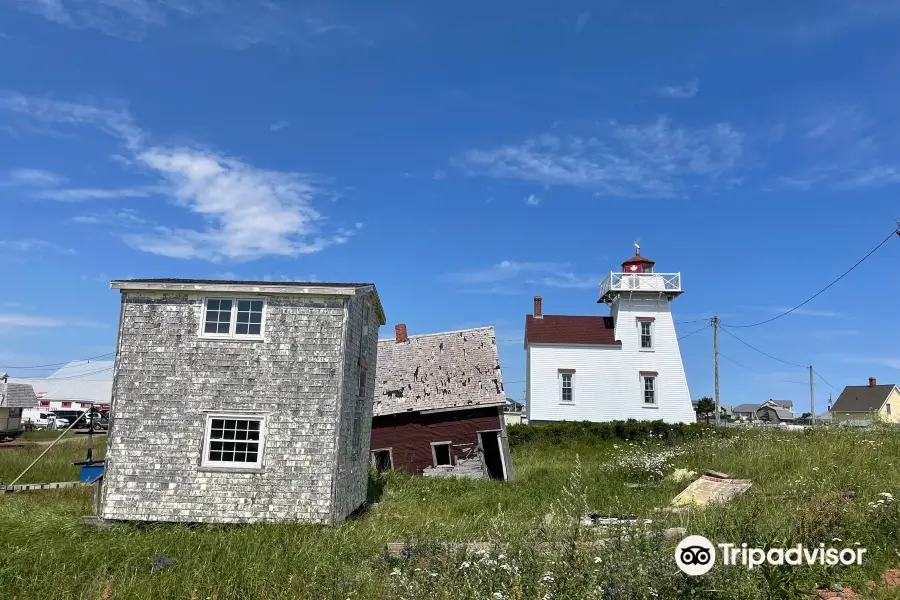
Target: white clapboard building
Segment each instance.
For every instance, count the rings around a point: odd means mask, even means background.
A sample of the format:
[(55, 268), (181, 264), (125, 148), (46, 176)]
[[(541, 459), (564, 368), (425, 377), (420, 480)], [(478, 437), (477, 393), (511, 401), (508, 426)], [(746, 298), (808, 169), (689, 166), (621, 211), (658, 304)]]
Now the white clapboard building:
[(623, 263), (621, 272), (612, 272), (600, 285), (599, 303), (609, 305), (609, 316), (544, 315), (541, 296), (534, 297), (534, 313), (526, 316), (525, 346), (526, 352), (526, 396), (527, 418), (530, 423), (563, 421), (660, 420), (670, 423), (692, 423), (695, 419), (671, 310), (672, 301), (682, 293), (681, 274), (656, 272), (654, 261), (640, 255), (640, 247), (636, 245), (636, 255)]

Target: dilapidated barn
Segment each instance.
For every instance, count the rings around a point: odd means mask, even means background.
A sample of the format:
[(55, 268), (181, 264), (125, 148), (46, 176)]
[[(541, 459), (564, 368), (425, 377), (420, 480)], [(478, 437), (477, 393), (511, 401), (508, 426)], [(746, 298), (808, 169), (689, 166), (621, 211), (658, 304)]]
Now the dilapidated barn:
[(375, 401), (371, 440), (371, 459), (378, 469), (394, 468), (437, 476), (487, 477), (503, 480), (512, 479), (513, 474), (504, 419), (505, 396), (494, 329), (489, 327), (431, 334), (409, 336), (405, 325), (396, 325), (395, 338), (378, 341)]
[(344, 519), (365, 501), (367, 493), (369, 432), (372, 416), (377, 333), (385, 318), (374, 284), (147, 279), (112, 281), (112, 287), (121, 291), (121, 308), (101, 517), (113, 520), (197, 522), (201, 523), (300, 521), (331, 523)]

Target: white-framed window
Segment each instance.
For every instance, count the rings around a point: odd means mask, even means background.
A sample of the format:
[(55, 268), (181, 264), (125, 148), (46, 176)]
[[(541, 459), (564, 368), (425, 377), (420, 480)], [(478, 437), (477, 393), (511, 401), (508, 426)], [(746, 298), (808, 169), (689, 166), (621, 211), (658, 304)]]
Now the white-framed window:
[(259, 469), (262, 465), (264, 439), (265, 417), (260, 415), (232, 414), (211, 414), (206, 414), (206, 422), (202, 466), (235, 469)]
[(887, 404), (886, 405), (886, 413), (887, 415), (891, 415), (891, 404), (889, 403)]
[(232, 339), (262, 339), (264, 332), (264, 320), (266, 302), (264, 298), (210, 297), (204, 299), (203, 319), (201, 325), (201, 337)]
[(639, 349), (643, 351), (649, 350), (653, 350), (654, 346), (654, 320), (650, 319), (638, 319)]
[(574, 403), (574, 386), (575, 370), (565, 369), (567, 370), (559, 370), (560, 403)]
[(434, 466), (447, 466), (452, 465), (451, 450), (451, 441), (446, 441), (444, 442), (431, 442), (431, 446)]
[(654, 373), (641, 373), (640, 378), (643, 397), (643, 402), (644, 406), (657, 406), (657, 375)]

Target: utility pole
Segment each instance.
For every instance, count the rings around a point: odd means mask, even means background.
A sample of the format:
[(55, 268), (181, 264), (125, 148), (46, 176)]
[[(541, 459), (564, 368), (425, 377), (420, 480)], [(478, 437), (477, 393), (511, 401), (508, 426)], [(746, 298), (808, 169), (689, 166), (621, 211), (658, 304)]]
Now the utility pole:
[(715, 392), (715, 423), (717, 427), (720, 426), (720, 407), (719, 384), (719, 370), (718, 365), (719, 361), (718, 344), (718, 336), (719, 318), (714, 315), (712, 322), (714, 333), (714, 370)]
[(810, 388), (810, 396), (811, 418), (811, 423), (814, 427), (816, 420), (815, 410), (814, 389), (814, 371), (812, 366), (809, 366)]

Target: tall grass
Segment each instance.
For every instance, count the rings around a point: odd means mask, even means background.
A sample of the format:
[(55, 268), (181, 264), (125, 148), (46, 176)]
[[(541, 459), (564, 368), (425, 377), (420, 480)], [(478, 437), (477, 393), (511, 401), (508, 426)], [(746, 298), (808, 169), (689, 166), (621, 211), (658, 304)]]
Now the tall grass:
[[(622, 598), (791, 598), (809, 594), (817, 586), (839, 583), (861, 590), (886, 567), (900, 565), (900, 506), (878, 494), (900, 494), (900, 434), (882, 428), (866, 431), (715, 431), (678, 444), (652, 438), (635, 441), (578, 439), (578, 443), (520, 443), (512, 450), (517, 479), (512, 482), (434, 479), (394, 473), (372, 482), (379, 501), (363, 516), (331, 528), (300, 524), (228, 526), (119, 525), (105, 531), (82, 525), (77, 518), (91, 511), (90, 491), (81, 489), (11, 494), (0, 496), (0, 595), (12, 598), (192, 598), (196, 600), (236, 598), (489, 598), (493, 599)], [(840, 547), (860, 543), (869, 550), (863, 567), (787, 567), (753, 570), (718, 566), (702, 578), (690, 578), (677, 571), (672, 555), (675, 541), (662, 537), (664, 528), (679, 526), (717, 541), (769, 546), (822, 542)], [(685, 485), (664, 477), (676, 468), (712, 469), (754, 479), (750, 492), (721, 506), (679, 515), (661, 511)], [(84, 441), (54, 448), (30, 477), (31, 481), (71, 480), (78, 472), (67, 464), (84, 458)], [(651, 524), (608, 530), (603, 547), (581, 543), (596, 539), (596, 531), (578, 525), (584, 511), (645, 517)], [(14, 476), (40, 449), (0, 451), (0, 480)], [(386, 542), (408, 542), (414, 551), (409, 559), (385, 561), (381, 552)], [(444, 542), (491, 541), (494, 547), (473, 557)], [(171, 566), (152, 575), (155, 555), (176, 559)], [(853, 490), (855, 499), (839, 493)]]

